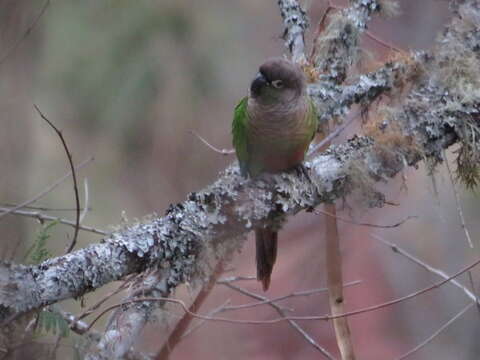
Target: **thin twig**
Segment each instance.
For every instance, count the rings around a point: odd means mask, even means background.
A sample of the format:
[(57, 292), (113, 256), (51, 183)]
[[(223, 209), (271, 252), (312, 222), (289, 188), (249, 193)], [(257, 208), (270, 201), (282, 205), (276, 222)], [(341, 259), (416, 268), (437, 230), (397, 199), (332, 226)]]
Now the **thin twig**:
[[(470, 270), (468, 273), (468, 276), (470, 283), (471, 288), (473, 293), (478, 300), (478, 293), (476, 289), (472, 274), (472, 273)], [(476, 305), (477, 311), (480, 315), (480, 302), (478, 301), (476, 301)]]
[[(47, 187), (39, 193), (33, 197), (11, 208), (3, 208), (4, 212), (0, 215), (0, 219), (5, 216), (12, 213), (17, 213), (17, 209), (18, 210), (27, 206), (37, 201), (41, 198), (45, 196), (52, 191), (61, 184), (73, 174), (70, 170), (63, 176)], [(83, 167), (95, 159), (92, 157), (81, 163), (74, 168), (78, 170)]]
[(443, 155), (445, 159), (445, 163), (447, 171), (449, 175), (449, 177), (454, 195), (459, 219), (467, 241), (470, 247), (470, 248), (474, 248), (473, 243), (469, 233), (469, 231), (466, 225), (463, 213), (463, 208), (462, 208), (458, 193), (455, 186), (455, 180), (454, 180), (452, 172), (450, 168), (447, 156), (445, 151), (443, 151)]
[(408, 357), (416, 352), (425, 346), (429, 343), (443, 331), (454, 322), (470, 309), (470, 308), (475, 304), (471, 303), (465, 307), (458, 313), (438, 329), (430, 336), (428, 338), (406, 353), (395, 359), (396, 360), (402, 360)]
[(52, 129), (56, 132), (60, 139), (66, 153), (70, 167), (72, 175), (73, 184), (76, 207), (76, 216), (74, 234), (72, 240), (70, 244), (66, 249), (66, 253), (68, 253), (73, 249), (76, 244), (78, 236), (80, 221), (80, 203), (79, 194), (76, 175), (75, 168), (72, 157), (64, 137), (61, 131), (41, 112), (38, 106), (34, 104), (35, 109), (42, 119), (48, 123)]
[(84, 219), (88, 212), (89, 206), (88, 207), (89, 201), (89, 193), (88, 180), (86, 177), (84, 180), (84, 207), (81, 213), (79, 222), (82, 223)]
[(130, 283), (130, 280), (136, 275), (132, 275), (128, 277), (127, 277), (118, 288), (112, 291), (106, 295), (101, 299), (77, 316), (76, 317), (77, 320), (80, 320), (88, 316), (98, 309), (101, 305), (114, 296), (127, 288)]
[(347, 121), (337, 128), (326, 137), (316, 144), (310, 148), (307, 154), (307, 156), (309, 156), (313, 155), (313, 154), (336, 138), (351, 124), (352, 124), (359, 114), (357, 114), (353, 116)]
[(225, 156), (228, 155), (235, 153), (235, 150), (233, 149), (219, 149), (212, 145), (206, 140), (201, 136), (199, 134), (192, 130), (187, 131), (196, 137), (203, 143), (212, 150), (215, 151), (215, 152)]
[[(56, 208), (52, 207), (32, 206), (23, 206), (24, 209), (34, 210), (43, 211), (76, 211), (76, 209), (74, 208)], [(0, 207), (9, 208), (15, 207), (19, 205), (18, 204), (12, 203), (7, 202), (3, 203), (0, 202)], [(81, 208), (82, 211), (88, 211), (86, 212), (92, 211), (92, 207), (88, 207), (86, 208)]]
[[(245, 304), (230, 306), (224, 307), (224, 311), (238, 310), (243, 309), (259, 306), (267, 304), (271, 304), (273, 302), (277, 302), (296, 297), (309, 296), (328, 291), (328, 288), (321, 288), (317, 289), (313, 289), (293, 292), (287, 295), (280, 296), (275, 298), (268, 299), (265, 301), (254, 302)], [(359, 280), (347, 283), (342, 286), (346, 287), (360, 284), (362, 282)]]
[(395, 244), (384, 239), (376, 234), (372, 234), (371, 236), (378, 241), (390, 247), (394, 252), (399, 254), (411, 261), (422, 267), (428, 271), (438, 276), (447, 281), (449, 281), (454, 285), (459, 288), (472, 300), (478, 304), (480, 304), (478, 297), (471, 291), (457, 280), (447, 274), (443, 271), (439, 269), (435, 268), (414, 256), (414, 255), (399, 247)]
[[(204, 325), (207, 321), (205, 320), (200, 320), (199, 322), (192, 326), (183, 333), (181, 337), (181, 340), (190, 335)], [(223, 304), (214, 309), (207, 313), (208, 316), (213, 316), (224, 311), (225, 307), (232, 301), (228, 298)]]
[[(180, 305), (181, 307), (193, 317), (200, 319), (236, 324), (243, 324), (260, 325), (273, 324), (289, 320), (300, 321), (315, 321), (322, 320), (329, 321), (337, 318), (354, 316), (374, 311), (395, 305), (416, 297), (435, 289), (439, 288), (450, 282), (457, 277), (467, 272), (480, 264), (480, 258), (472, 263), (466, 266), (448, 278), (402, 297), (389, 301), (375, 305), (344, 313), (336, 315), (300, 316), (288, 316), (266, 320), (241, 320), (218, 317), (210, 317), (190, 312), (188, 308), (182, 300), (172, 298), (160, 297), (146, 297), (133, 299), (120, 303), (115, 304), (106, 308), (90, 323), (89, 328), (105, 314), (110, 311), (119, 307), (133, 303), (154, 301), (157, 302), (168, 302)], [(9, 318), (0, 325), (4, 326), (13, 319)]]
[[(27, 217), (34, 218), (41, 222), (48, 221), (57, 221), (62, 224), (73, 227), (75, 227), (76, 223), (60, 217), (43, 214), (37, 211), (14, 210), (11, 208), (0, 207), (0, 216), (1, 216), (7, 213)], [(79, 229), (85, 231), (90, 232), (101, 235), (107, 235), (110, 233), (101, 229), (83, 225), (79, 225)]]
[[(79, 320), (76, 316), (69, 312), (59, 309), (57, 311), (67, 323), (72, 331), (79, 335), (83, 335), (87, 332), (88, 324), (83, 321)], [(93, 330), (90, 330), (90, 333), (96, 333), (96, 335), (100, 335)]]
[[(186, 312), (183, 317), (179, 320), (167, 340), (163, 345), (155, 359), (167, 359), (174, 348), (180, 343), (182, 336), (188, 328), (193, 318)], [(218, 278), (223, 271), (224, 266), (223, 261), (219, 261), (215, 267), (207, 283), (202, 288), (191, 305), (189, 311), (195, 313), (200, 309), (204, 302), (211, 292), (215, 285)]]
[(391, 44), (380, 38), (371, 32), (367, 30), (364, 34), (371, 39), (376, 42), (385, 47), (400, 53), (404, 53), (406, 52), (402, 49)]
[(256, 280), (256, 276), (229, 276), (231, 277), (226, 277), (217, 281), (217, 284), (222, 284), (240, 281), (247, 281)]
[[(474, 303), (470, 304), (436, 331), (431, 336), (411, 350), (396, 359), (397, 360), (403, 359), (409, 356), (419, 350), (430, 342), (447, 327), (467, 311), (471, 307), (476, 303), (477, 309), (480, 303), (477, 296), (465, 286), (455, 279), (451, 279), (451, 283), (461, 289)], [(432, 273), (444, 279), (448, 279), (452, 278), (448, 274), (427, 264), (405, 250), (390, 242), (374, 234), (373, 238), (390, 247), (394, 252), (403, 256)], [(469, 276), (472, 274), (468, 271)]]
[(393, 224), (385, 225), (381, 225), (369, 223), (365, 223), (357, 222), (335, 215), (323, 210), (317, 209), (312, 212), (317, 215), (325, 215), (331, 217), (333, 217), (340, 221), (355, 225), (362, 226), (385, 229), (394, 228), (398, 227), (402, 225), (406, 222), (411, 219), (418, 218), (418, 216), (409, 216), (398, 222)]
[[(326, 349), (321, 346), (296, 322), (292, 320), (288, 320), (289, 324), (311, 345), (316, 349), (323, 355), (328, 359), (334, 359), (333, 355), (329, 353)], [(258, 294), (249, 291), (236, 285), (230, 283), (224, 284), (231, 289), (235, 290), (245, 295), (253, 298), (267, 303), (276, 310), (279, 315), (285, 317), (285, 313), (280, 306), (272, 302), (267, 298)]]
[(48, 7), (50, 4), (50, 0), (46, 0), (42, 8), (38, 14), (34, 19), (31, 24), (26, 30), (23, 34), (6, 52), (0, 59), (0, 65), (3, 64), (10, 55), (13, 54), (18, 47), (30, 34), (46, 11)]

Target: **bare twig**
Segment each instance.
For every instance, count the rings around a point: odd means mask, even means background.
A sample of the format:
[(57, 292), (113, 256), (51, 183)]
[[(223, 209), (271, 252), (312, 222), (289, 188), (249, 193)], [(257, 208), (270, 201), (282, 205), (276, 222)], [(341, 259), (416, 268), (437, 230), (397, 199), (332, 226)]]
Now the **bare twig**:
[[(293, 292), (289, 294), (269, 299), (265, 301), (254, 302), (240, 305), (225, 306), (223, 311), (227, 311), (244, 309), (263, 305), (281, 301), (292, 298), (304, 296), (309, 296), (328, 291), (328, 288), (321, 288), (317, 289), (313, 289)], [(342, 286), (346, 287), (360, 284), (362, 282), (359, 280), (347, 283)]]
[[(87, 350), (86, 359), (114, 359), (126, 358), (128, 353), (141, 334), (142, 330), (152, 315), (152, 313), (159, 304), (145, 302), (141, 304), (131, 302), (113, 312), (109, 318), (102, 333), (102, 337), (96, 345)], [(146, 269), (133, 279), (129, 284), (128, 299), (134, 299), (138, 296), (154, 296), (167, 297), (171, 294), (164, 290), (166, 287), (161, 282), (162, 277), (164, 270), (159, 266)]]
[(312, 212), (317, 215), (323, 215), (336, 218), (337, 220), (351, 224), (361, 226), (386, 229), (394, 228), (398, 227), (402, 225), (409, 220), (412, 219), (418, 218), (418, 216), (409, 216), (393, 224), (386, 225), (382, 225), (369, 223), (364, 223), (358, 222), (341, 217), (337, 215), (332, 214), (326, 211), (318, 209), (317, 209)]
[[(204, 325), (206, 322), (206, 320), (200, 320), (199, 322), (189, 328), (182, 334), (181, 339), (182, 340)], [(225, 307), (232, 301), (228, 298), (223, 304), (214, 309), (213, 309), (209, 312), (208, 312), (207, 316), (213, 316), (224, 311)]]
[(0, 65), (4, 63), (11, 54), (13, 54), (20, 44), (29, 36), (40, 20), (46, 11), (48, 7), (50, 4), (50, 0), (46, 0), (40, 11), (36, 17), (34, 19), (30, 25), (23, 34), (6, 52), (0, 59)]
[(447, 156), (445, 151), (443, 151), (443, 155), (445, 159), (445, 163), (446, 167), (452, 187), (453, 193), (454, 193), (455, 201), (460, 222), (465, 235), (466, 240), (470, 247), (470, 249), (474, 247), (469, 231), (466, 225), (462, 207), (458, 193), (455, 186), (455, 181), (451, 170), (449, 164)]
[[(80, 335), (82, 335), (86, 333), (88, 328), (88, 324), (83, 321), (82, 321), (77, 317), (71, 313), (68, 312), (60, 309), (57, 310), (57, 311), (67, 323), (72, 331)], [(96, 333), (95, 331), (91, 330), (89, 331), (92, 333)], [(100, 335), (97, 332), (98, 336)]]
[(383, 46), (387, 48), (395, 51), (400, 53), (404, 53), (406, 52), (402, 49), (393, 45), (390, 43), (388, 43), (384, 40), (380, 38), (376, 35), (369, 31), (365, 31), (365, 35), (374, 41)]
[[(47, 221), (57, 221), (62, 224), (73, 227), (75, 227), (76, 223), (60, 217), (43, 214), (37, 211), (12, 210), (12, 208), (8, 208), (0, 207), (0, 216), (1, 216), (7, 213), (27, 217), (33, 218), (39, 220), (40, 222)], [(108, 235), (110, 232), (105, 231), (101, 229), (83, 225), (79, 225), (79, 229), (85, 231), (94, 233), (100, 235)]]
[(40, 110), (38, 106), (34, 103), (34, 108), (43, 120), (47, 122), (52, 129), (56, 132), (60, 139), (66, 153), (70, 167), (72, 175), (76, 208), (76, 216), (74, 234), (72, 240), (70, 244), (66, 249), (66, 253), (68, 253), (73, 249), (76, 244), (79, 230), (80, 220), (80, 201), (76, 174), (72, 156), (70, 152), (64, 137), (62, 133)]
[(235, 153), (235, 150), (233, 149), (221, 149), (217, 148), (209, 143), (209, 142), (193, 130), (189, 130), (189, 134), (190, 133), (196, 137), (203, 143), (212, 150), (215, 151), (215, 152), (225, 156), (228, 155)]
[(471, 308), (475, 305), (471, 303), (465, 307), (458, 313), (438, 329), (430, 336), (428, 338), (406, 353), (395, 359), (396, 360), (402, 360), (417, 352), (419, 350), (425, 346), (429, 343), (443, 331), (454, 322), (464, 314)]
[(309, 150), (307, 155), (310, 156), (317, 152), (319, 150), (326, 147), (345, 130), (348, 126), (352, 124), (359, 114), (356, 115), (351, 117), (348, 121), (344, 122), (341, 126), (338, 127), (332, 132), (312, 147)]
[[(292, 320), (288, 320), (289, 324), (311, 345), (322, 354), (325, 358), (330, 359), (334, 359), (333, 355), (330, 354), (326, 349), (321, 346), (296, 322)], [(267, 303), (276, 310), (279, 315), (285, 317), (285, 313), (283, 309), (278, 305), (272, 302), (267, 298), (258, 294), (249, 291), (236, 285), (230, 283), (224, 284), (231, 289), (235, 290), (245, 295), (253, 298)]]
[(127, 277), (118, 288), (112, 291), (106, 295), (101, 299), (77, 316), (75, 317), (79, 320), (80, 320), (88, 316), (98, 309), (101, 305), (110, 299), (114, 296), (127, 288), (130, 282), (130, 280), (136, 275), (132, 275), (128, 277)]
[[(168, 359), (170, 353), (178, 344), (181, 340), (183, 335), (188, 328), (193, 318), (186, 312), (183, 317), (178, 322), (156, 357), (156, 359)], [(218, 278), (223, 271), (224, 266), (222, 261), (218, 262), (207, 283), (202, 288), (191, 305), (189, 311), (195, 313), (198, 311), (214, 287)]]
[[(289, 320), (298, 321), (315, 321), (322, 320), (329, 321), (337, 318), (353, 316), (362, 314), (378, 310), (398, 304), (421, 295), (435, 289), (439, 288), (448, 283), (457, 277), (465, 273), (480, 264), (480, 258), (446, 279), (435, 283), (431, 285), (402, 297), (389, 301), (375, 305), (336, 315), (300, 316), (287, 316), (266, 320), (240, 320), (221, 317), (211, 317), (190, 312), (190, 311), (184, 302), (178, 299), (163, 297), (147, 297), (132, 299), (121, 303), (115, 304), (105, 309), (90, 323), (89, 328), (104, 315), (110, 311), (122, 306), (134, 303), (143, 302), (168, 302), (180, 305), (184, 311), (189, 313), (193, 317), (205, 320), (222, 322), (234, 324), (243, 324), (260, 325), (273, 324)], [(8, 319), (0, 325), (3, 326), (12, 319)]]
[[(67, 323), (72, 331), (79, 335), (84, 335), (91, 341), (98, 343), (102, 337), (101, 333), (92, 329), (88, 329), (88, 324), (80, 320), (71, 313), (57, 308), (57, 311)], [(133, 360), (140, 359), (145, 360), (149, 360), (153, 358), (132, 349), (125, 355), (125, 359)]]
[(88, 180), (86, 177), (84, 180), (84, 207), (81, 213), (79, 223), (82, 223), (84, 219), (88, 212), (89, 206), (89, 193)]
[[(475, 304), (479, 306), (480, 302), (477, 296), (465, 286), (455, 279), (450, 279), (451, 283), (461, 289), (474, 303), (467, 305), (464, 309), (443, 325), (429, 337), (424, 341), (406, 353), (395, 359), (397, 360), (401, 360), (406, 358), (422, 348), (430, 342), (444, 330), (468, 310)], [(430, 272), (444, 279), (448, 279), (451, 277), (444, 272), (429, 265), (395, 244), (384, 239), (374, 234), (373, 238), (390, 247), (394, 252), (399, 254)], [(470, 277), (472, 272), (468, 271), (468, 273)]]
[[(76, 209), (74, 208), (70, 208), (58, 207), (60, 208), (54, 207), (34, 206), (23, 206), (24, 209), (35, 210), (48, 212), (53, 211), (65, 211), (67, 212), (72, 211), (76, 211)], [(15, 207), (19, 205), (18, 204), (5, 202), (6, 203), (0, 203), (0, 207), (9, 208)], [(92, 207), (87, 207), (89, 208), (81, 208), (82, 211), (88, 211), (86, 212), (92, 211)], [(77, 169), (79, 168), (78, 166)]]
[(390, 247), (394, 252), (399, 254), (411, 261), (422, 267), (428, 271), (440, 277), (446, 281), (450, 281), (454, 285), (462, 290), (470, 299), (478, 304), (480, 304), (478, 297), (471, 291), (465, 286), (455, 279), (456, 276), (453, 277), (447, 274), (443, 271), (439, 269), (435, 268), (414, 256), (414, 255), (399, 247), (395, 244), (384, 239), (376, 234), (372, 234), (371, 236), (378, 241)]
[[(33, 197), (11, 208), (4, 208), (4, 212), (0, 214), (0, 219), (5, 216), (12, 213), (17, 213), (17, 209), (18, 210), (27, 206), (35, 202), (46, 195), (52, 191), (61, 184), (73, 174), (72, 171), (70, 171), (60, 178)], [(74, 168), (78, 170), (83, 167), (95, 159), (92, 157), (81, 163)]]
[[(475, 285), (473, 278), (472, 273), (470, 270), (468, 273), (468, 277), (469, 279), (472, 292), (478, 300), (478, 293), (476, 288)], [(480, 302), (478, 301), (476, 301), (476, 305), (477, 311), (480, 315)]]
[(247, 281), (256, 280), (256, 276), (228, 276), (230, 277), (226, 277), (217, 281), (217, 284), (221, 284), (234, 282), (241, 281)]

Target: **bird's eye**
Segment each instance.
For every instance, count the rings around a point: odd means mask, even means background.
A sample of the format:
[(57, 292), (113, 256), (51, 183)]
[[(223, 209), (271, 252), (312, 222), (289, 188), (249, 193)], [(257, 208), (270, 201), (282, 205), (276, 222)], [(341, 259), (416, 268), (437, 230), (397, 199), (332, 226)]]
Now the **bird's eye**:
[(278, 89), (283, 87), (283, 82), (280, 80), (275, 80), (270, 83), (274, 86), (272, 87), (274, 87)]

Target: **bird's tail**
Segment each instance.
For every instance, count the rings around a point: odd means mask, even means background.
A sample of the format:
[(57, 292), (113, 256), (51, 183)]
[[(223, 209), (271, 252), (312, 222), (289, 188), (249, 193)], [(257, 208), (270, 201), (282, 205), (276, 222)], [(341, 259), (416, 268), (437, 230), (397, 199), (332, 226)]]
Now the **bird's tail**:
[(258, 228), (255, 230), (256, 246), (257, 279), (257, 280), (262, 282), (264, 292), (269, 288), (271, 275), (276, 258), (277, 252), (277, 244), (278, 232), (268, 228)]

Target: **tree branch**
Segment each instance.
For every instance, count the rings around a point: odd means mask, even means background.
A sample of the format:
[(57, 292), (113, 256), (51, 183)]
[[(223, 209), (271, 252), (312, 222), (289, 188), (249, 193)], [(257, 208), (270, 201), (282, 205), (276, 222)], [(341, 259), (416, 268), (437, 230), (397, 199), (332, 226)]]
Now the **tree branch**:
[(287, 47), (292, 55), (292, 61), (298, 63), (302, 64), (306, 62), (305, 52), (304, 33), (309, 25), (308, 19), (305, 12), (296, 0), (278, 0), (278, 4), (282, 18), (284, 22), (284, 31), (283, 38)]
[(76, 206), (76, 215), (74, 232), (72, 240), (65, 252), (68, 253), (75, 247), (77, 240), (79, 230), (80, 220), (80, 201), (76, 174), (72, 156), (65, 139), (61, 131), (44, 115), (36, 104), (33, 105), (35, 109), (39, 115), (56, 133), (60, 139), (65, 152), (69, 163), (72, 176), (74, 193), (74, 197)]
[[(349, 193), (354, 187), (355, 181), (351, 169), (352, 165), (378, 180), (393, 176), (404, 168), (405, 162), (401, 160), (384, 162), (383, 154), (379, 154), (373, 139), (366, 137), (357, 137), (344, 144), (332, 147), (323, 154), (317, 156), (310, 163), (310, 181), (302, 174), (287, 173), (263, 178), (256, 181), (245, 180), (239, 175), (237, 166), (229, 167), (216, 182), (201, 192), (190, 194), (185, 202), (170, 207), (165, 217), (157, 218), (115, 231), (100, 244), (95, 244), (67, 255), (50, 259), (37, 266), (5, 264), (0, 269), (0, 319), (4, 320), (14, 313), (21, 313), (68, 298), (78, 297), (107, 283), (158, 264), (165, 268), (168, 274), (165, 283), (167, 294), (186, 279), (198, 279), (209, 269), (203, 269), (202, 265), (209, 257), (224, 256), (241, 247), (246, 233), (266, 220), (272, 209), (288, 216), (326, 201), (330, 202)], [(440, 150), (458, 139), (451, 125), (442, 122), (442, 113), (437, 109), (437, 120), (433, 121), (426, 113), (411, 112), (412, 131), (423, 133), (423, 148), (428, 150), (430, 156), (441, 156), (434, 149)], [(408, 148), (402, 148), (402, 156), (413, 166), (421, 159), (417, 149)], [(430, 91), (422, 98), (425, 107), (438, 101), (436, 92)], [(371, 205), (382, 206), (383, 200), (376, 192)], [(422, 131), (427, 127), (440, 137), (429, 137), (427, 131)], [(458, 113), (460, 121), (472, 114)], [(399, 156), (397, 149), (391, 149), (393, 155)], [(453, 124), (451, 116), (448, 123)]]
[(348, 69), (354, 64), (358, 57), (357, 51), (360, 34), (367, 28), (367, 24), (372, 14), (381, 10), (380, 1), (376, 0), (350, 0), (351, 6), (333, 14), (324, 34), (315, 39), (315, 57), (312, 61), (324, 80), (339, 84), (343, 82), (346, 78)]
[[(288, 322), (294, 330), (298, 332), (304, 339), (327, 359), (334, 360), (333, 355), (329, 353), (326, 349), (321, 346), (313, 339), (311, 335), (296, 322), (292, 320), (288, 320)], [(254, 293), (247, 290), (231, 283), (225, 283), (225, 285), (231, 289), (235, 290), (245, 295), (269, 304), (273, 309), (275, 309), (280, 316), (285, 317), (287, 316), (285, 311), (279, 305), (265, 297)]]
[[(369, 206), (384, 206), (384, 196), (374, 189), (375, 182), (388, 180), (409, 165), (414, 166), (426, 158), (431, 166), (443, 160), (442, 150), (457, 142), (474, 154), (479, 154), (478, 136), (471, 136), (480, 126), (480, 94), (475, 91), (479, 82), (478, 60), (480, 41), (478, 0), (466, 1), (440, 40), (439, 45), (431, 55), (420, 54), (397, 64), (389, 64), (376, 72), (362, 77), (352, 85), (340, 86), (357, 49), (357, 35), (364, 29), (371, 14), (378, 10), (378, 2), (371, 0), (351, 1), (351, 7), (340, 12), (327, 28), (339, 30), (321, 43), (325, 51), (318, 52), (317, 67), (326, 71), (323, 80), (309, 89), (317, 99), (319, 111), (325, 119), (344, 114), (353, 103), (371, 104), (379, 95), (387, 93), (396, 100), (395, 105), (387, 109), (365, 130), (368, 136), (357, 136), (344, 144), (333, 146), (310, 160), (308, 176), (291, 172), (247, 181), (240, 176), (236, 165), (227, 168), (217, 181), (200, 192), (189, 194), (184, 202), (170, 207), (164, 217), (155, 217), (114, 231), (100, 243), (44, 262), (35, 266), (0, 264), (0, 322), (34, 309), (69, 298), (75, 298), (128, 275), (151, 269), (157, 272), (155, 292), (167, 298), (178, 285), (187, 281), (199, 284), (212, 272), (211, 262), (229, 258), (243, 245), (246, 233), (273, 216), (292, 216), (300, 211), (344, 197), (353, 191), (360, 191)], [(149, 301), (135, 301), (138, 306), (125, 313), (124, 324), (131, 325), (128, 341), (115, 337), (113, 323), (108, 328), (101, 343), (116, 354), (130, 347), (153, 307)], [(288, 32), (294, 38), (292, 52), (300, 53), (299, 32), (291, 29), (298, 25), (290, 25)], [(455, 62), (457, 56), (471, 61), (459, 64)], [(125, 341), (116, 349), (120, 339)], [(385, 78), (375, 77), (384, 74)]]

